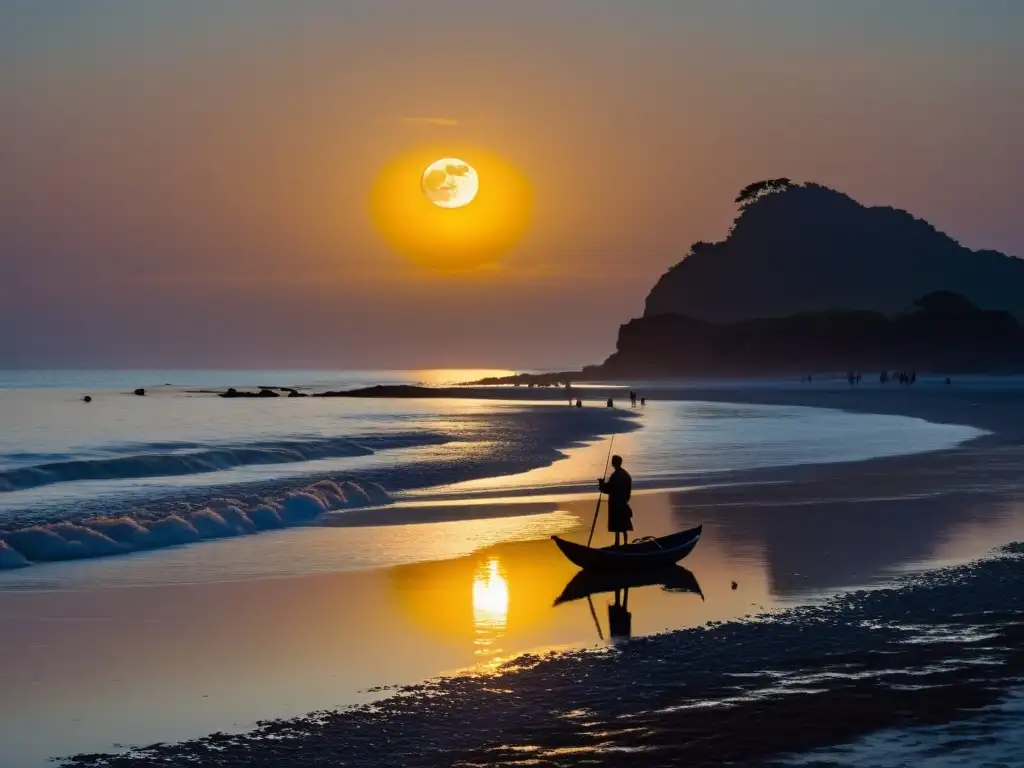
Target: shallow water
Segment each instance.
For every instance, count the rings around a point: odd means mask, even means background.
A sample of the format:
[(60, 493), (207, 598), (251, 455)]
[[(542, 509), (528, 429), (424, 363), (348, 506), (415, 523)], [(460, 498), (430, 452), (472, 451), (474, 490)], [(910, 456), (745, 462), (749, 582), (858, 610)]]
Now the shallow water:
[[(518, 516), (409, 525), (305, 528), (119, 558), (57, 564), (10, 573), (0, 593), (0, 671), (0, 735), (17, 767), (41, 765), (44, 756), (197, 736), (219, 729), (245, 730), (264, 717), (289, 716), (370, 699), (376, 686), (410, 683), (463, 668), (492, 669), (516, 654), (539, 649), (602, 646), (634, 638), (814, 601), (843, 588), (881, 584), (913, 564), (970, 559), (1011, 538), (1024, 536), (1024, 507), (1001, 505), (958, 507), (958, 511), (879, 515), (873, 526), (879, 545), (857, 558), (836, 545), (863, 524), (857, 515), (829, 516), (838, 509), (706, 510), (697, 521), (686, 506), (686, 493), (638, 495), (634, 506), (645, 533), (658, 534), (703, 521), (706, 535), (685, 563), (700, 592), (685, 580), (635, 587), (621, 593), (618, 611), (614, 591), (603, 591), (554, 606), (577, 572), (545, 537), (555, 532), (585, 540), (593, 502), (526, 503)], [(395, 566), (343, 572), (357, 552), (371, 565), (381, 550), (383, 536)], [(604, 543), (609, 535), (598, 528), (597, 542)]]
[[(377, 686), (410, 683), (457, 669), (491, 669), (524, 650), (593, 647), (815, 600), (842, 588), (878, 584), (908, 569), (971, 558), (1024, 533), (1021, 507), (991, 500), (927, 508), (906, 497), (869, 505), (871, 485), (848, 487), (842, 504), (812, 499), (801, 505), (762, 504), (754, 487), (741, 504), (693, 508), (684, 489), (667, 494), (653, 489), (714, 485), (730, 470), (841, 462), (953, 447), (981, 432), (898, 417), (861, 416), (817, 409), (653, 401), (646, 409), (570, 408), (566, 405), (460, 401), (224, 400), (175, 390), (141, 398), (103, 390), (89, 406), (68, 389), (0, 390), (0, 446), (7, 469), (54, 461), (149, 455), (290, 443), (369, 446), (375, 439), (413, 440), (406, 448), (374, 445), (362, 455), (303, 456), (276, 464), (242, 463), (201, 473), (56, 482), (0, 494), (0, 529), (37, 521), (63, 532), (56, 520), (94, 515), (183, 515), (227, 497), (240, 505), (281, 503), (318, 492), (321, 505), (297, 527), (249, 536), (214, 536), (200, 543), (0, 572), (0, 734), (5, 767), (39, 766), (50, 756), (250, 728), (257, 720), (368, 700)], [(628, 593), (601, 592), (554, 606), (576, 571), (546, 538), (555, 533), (584, 541), (593, 511), (593, 480), (603, 472), (609, 443), (591, 438), (612, 433), (638, 481), (634, 507), (642, 534), (655, 535), (704, 522), (705, 538), (686, 564), (693, 580), (631, 587)], [(339, 497), (309, 484), (350, 480), (379, 485), (387, 501)]]
[[(619, 433), (617, 448), (637, 471), (637, 487), (668, 487), (706, 481), (721, 473), (746, 469), (850, 461), (949, 448), (982, 433), (978, 430), (894, 416), (857, 415), (822, 409), (667, 401), (636, 409), (570, 408), (566, 404), (459, 400), (363, 400), (308, 398), (228, 401), (180, 388), (160, 388), (142, 398), (111, 390), (95, 390), (93, 403), (82, 403), (71, 389), (41, 386), (0, 389), (0, 570), (38, 562), (113, 555), (309, 523), (324, 513), (402, 500), (590, 490), (608, 458), (605, 447), (574, 448), (601, 435)], [(570, 461), (551, 464), (568, 453)]]
[[(478, 672), (405, 688), (380, 706), (349, 711), (319, 712), (293, 721), (265, 723), (251, 736), (231, 737), (222, 733), (195, 743), (149, 748), (142, 763), (82, 756), (79, 766), (183, 766), (216, 756), (217, 765), (240, 766), (259, 763), (306, 768), (330, 755), (332, 764), (360, 766), (496, 765), (633, 766), (640, 759), (697, 766), (761, 765), (765, 759), (846, 742), (900, 726), (896, 751), (863, 749), (858, 765), (895, 765), (915, 752), (928, 758), (965, 745), (954, 734), (974, 733), (976, 757), (1007, 755), (1000, 739), (1019, 722), (1013, 705), (1000, 710), (1000, 700), (1014, 691), (1024, 667), (1019, 650), (1024, 628), (1024, 568), (1019, 555), (1004, 553), (991, 560), (924, 575), (891, 589), (852, 592), (817, 605), (793, 608), (751, 621), (711, 623), (701, 629), (630, 640), (621, 634), (614, 649), (603, 652), (529, 654), (502, 665), (494, 657), (502, 649), (501, 627), (511, 625), (515, 595), (500, 566), (487, 559), (476, 568), (466, 601), (475, 652), (494, 661), (477, 667)], [(423, 619), (435, 619), (439, 635), (460, 624), (460, 613), (443, 610), (452, 580), (440, 583), (410, 577), (404, 588), (434, 597)], [(932, 750), (915, 749), (914, 731), (942, 722)], [(619, 632), (639, 610), (631, 593), (617, 606)], [(377, 657), (395, 675), (408, 658), (389, 658), (386, 638)], [(332, 616), (325, 629), (335, 640), (345, 640), (345, 621)], [(330, 656), (320, 658), (322, 678), (337, 669)], [(695, 596), (691, 591), (676, 596), (697, 606)], [(957, 606), (957, 611), (935, 611), (936, 605)], [(292, 658), (278, 663), (293, 672)]]

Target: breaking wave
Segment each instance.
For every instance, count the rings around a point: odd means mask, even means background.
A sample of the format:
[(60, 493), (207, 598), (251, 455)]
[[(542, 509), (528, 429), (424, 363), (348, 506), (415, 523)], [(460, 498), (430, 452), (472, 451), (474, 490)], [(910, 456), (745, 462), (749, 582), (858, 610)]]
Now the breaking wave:
[[(293, 439), (251, 443), (240, 446), (172, 442), (108, 445), (103, 456), (42, 462), (42, 454), (19, 454), (20, 460), (37, 463), (0, 471), (0, 493), (10, 502), (27, 493), (23, 505), (0, 511), (0, 571), (39, 563), (110, 556), (322, 522), (325, 514), (391, 504), (392, 493), (520, 472), (547, 465), (564, 456), (561, 451), (606, 433), (636, 430), (640, 424), (621, 411), (500, 407), (490, 411), (444, 420), (443, 427), (342, 437)], [(223, 483), (161, 487), (128, 482), (115, 493), (101, 488), (99, 495), (69, 487), (69, 494), (53, 494), (43, 503), (37, 498), (42, 486), (81, 481), (136, 480), (203, 473), (224, 473)], [(230, 469), (259, 464), (291, 464), (292, 472), (265, 480), (232, 480)], [(345, 468), (317, 465), (316, 460), (367, 456), (384, 451), (379, 462)], [(364, 524), (377, 510), (360, 516)]]
[(107, 556), (253, 533), (309, 523), (328, 511), (388, 503), (391, 497), (377, 483), (367, 482), (322, 480), (298, 490), (277, 496), (243, 495), (216, 498), (203, 505), (195, 505), (172, 512), (142, 512), (132, 515), (104, 516), (34, 525), (0, 534), (0, 570), (23, 567), (36, 563)]
[(206, 446), (178, 443), (149, 445), (151, 452), (125, 456), (55, 461), (0, 471), (0, 492), (14, 492), (59, 483), (89, 480), (109, 480), (169, 477), (214, 472), (246, 466), (296, 463), (321, 459), (366, 456), (381, 450), (442, 443), (446, 436), (428, 433), (358, 438), (334, 438), (265, 442), (239, 446)]

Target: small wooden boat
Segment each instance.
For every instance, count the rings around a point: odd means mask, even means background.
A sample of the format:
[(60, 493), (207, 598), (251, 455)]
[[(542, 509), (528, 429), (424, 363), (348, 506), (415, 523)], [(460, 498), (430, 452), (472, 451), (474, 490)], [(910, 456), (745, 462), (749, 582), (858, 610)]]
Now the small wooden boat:
[(558, 547), (567, 558), (582, 569), (599, 571), (648, 570), (673, 565), (688, 555), (698, 543), (702, 532), (702, 525), (691, 529), (661, 537), (643, 539), (624, 545), (594, 548), (564, 540), (557, 536), (552, 537)]
[(699, 583), (693, 573), (682, 566), (673, 565), (668, 567), (649, 570), (607, 571), (584, 570), (577, 573), (554, 602), (555, 606), (597, 594), (657, 585), (668, 591), (694, 593), (703, 596)]

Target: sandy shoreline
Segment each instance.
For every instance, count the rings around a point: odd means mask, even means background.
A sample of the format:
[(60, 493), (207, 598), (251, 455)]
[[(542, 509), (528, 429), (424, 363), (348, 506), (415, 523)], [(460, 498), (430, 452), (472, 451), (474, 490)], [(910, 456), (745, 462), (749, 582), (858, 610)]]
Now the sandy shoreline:
[[(282, 742), (254, 736), (190, 742), (125, 759), (95, 756), (76, 761), (82, 765), (184, 765), (191, 756), (218, 765), (252, 765), (267, 760), (280, 765), (388, 765), (514, 764), (537, 759), (549, 765), (575, 765), (597, 756), (611, 766), (635, 748), (656, 746), (663, 763), (719, 764), (723, 744), (734, 744), (736, 760), (759, 761), (784, 752), (827, 745), (882, 727), (959, 716), (962, 703), (996, 700), (1021, 671), (1004, 660), (1022, 611), (1019, 595), (1024, 573), (1016, 556), (1005, 555), (993, 561), (932, 574), (901, 588), (859, 594), (767, 623), (729, 623), (713, 629), (675, 632), (599, 654), (568, 654), (509, 670), (495, 681), (463, 677), (440, 684), (446, 696), (404, 695), (380, 707), (277, 722), (261, 735), (286, 735)], [(861, 462), (736, 473), (737, 485), (670, 494), (670, 522), (724, 513), (726, 525), (761, 526), (760, 542), (776, 555), (765, 566), (767, 588), (777, 593), (817, 584), (820, 591), (860, 583), (888, 562), (898, 569), (942, 561), (940, 540), (973, 538), (965, 519), (1020, 511), (1024, 394), (959, 389), (847, 390), (838, 387), (808, 390), (747, 387), (743, 390), (687, 389), (684, 396), (697, 400), (801, 405), (914, 416), (938, 422), (971, 425), (994, 433), (953, 450)], [(877, 629), (865, 633), (864, 625), (894, 626), (911, 620), (931, 655), (949, 668), (933, 681), (904, 654), (884, 663)], [(796, 679), (807, 670), (839, 671), (843, 684), (799, 682), (786, 683), (786, 696), (762, 674), (754, 688), (740, 682), (778, 662)], [(717, 696), (735, 717), (686, 717), (652, 708), (654, 700), (673, 708)], [(813, 737), (792, 740), (783, 729), (751, 729), (744, 721), (772, 718), (807, 718)], [(1017, 526), (989, 527), (988, 539), (974, 537), (974, 550), (948, 549), (953, 562), (977, 555), (999, 542), (990, 537), (1016, 538)], [(978, 673), (961, 652), (986, 638), (986, 653), (1002, 654), (998, 672)], [(857, 706), (858, 696), (882, 697), (882, 704), (869, 712)], [(472, 716), (479, 710), (501, 713), (501, 728)], [(890, 683), (897, 678), (923, 684), (918, 695)], [(938, 625), (977, 637), (976, 641), (951, 640)], [(906, 637), (907, 628), (886, 630), (883, 645)], [(689, 662), (666, 673), (665, 663), (682, 655)], [(622, 727), (621, 716), (640, 721), (637, 731)], [(751, 651), (767, 644), (776, 658)], [(830, 535), (836, 552), (819, 551)], [(807, 637), (815, 642), (793, 644), (793, 634)], [(934, 543), (921, 544), (922, 525)], [(621, 677), (620, 669), (640, 670), (633, 677)], [(742, 677), (722, 676), (731, 667)], [(796, 647), (797, 659), (781, 652)], [(809, 539), (818, 552), (804, 552)], [(687, 739), (665, 736), (679, 730)], [(841, 645), (845, 661), (834, 655)]]
[[(299, 720), (265, 722), (256, 732), (242, 737), (219, 734), (180, 746), (158, 745), (126, 758), (81, 755), (69, 764), (80, 766), (259, 765), (299, 766), (574, 765), (635, 765), (638, 757), (653, 765), (761, 764), (767, 759), (848, 740), (887, 726), (909, 726), (951, 720), (998, 701), (1024, 673), (1024, 659), (1019, 652), (1024, 606), (1024, 551), (1019, 544), (986, 561), (913, 578), (896, 589), (852, 593), (821, 606), (791, 609), (761, 621), (727, 623), (640, 640), (609, 653), (527, 655), (485, 677), (458, 677), (402, 689), (401, 694), (379, 706), (336, 712), (319, 712)], [(936, 610), (936, 605), (960, 606), (953, 615)]]

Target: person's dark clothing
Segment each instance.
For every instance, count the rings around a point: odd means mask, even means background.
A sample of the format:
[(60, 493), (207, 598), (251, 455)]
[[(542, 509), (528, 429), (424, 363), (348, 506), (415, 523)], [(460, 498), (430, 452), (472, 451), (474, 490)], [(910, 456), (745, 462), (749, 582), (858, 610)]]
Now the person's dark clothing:
[(601, 481), (600, 490), (608, 495), (608, 531), (615, 533), (633, 531), (632, 516), (632, 511), (628, 503), (631, 496), (631, 477), (628, 472), (620, 467), (612, 472), (607, 481)]

